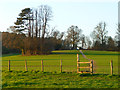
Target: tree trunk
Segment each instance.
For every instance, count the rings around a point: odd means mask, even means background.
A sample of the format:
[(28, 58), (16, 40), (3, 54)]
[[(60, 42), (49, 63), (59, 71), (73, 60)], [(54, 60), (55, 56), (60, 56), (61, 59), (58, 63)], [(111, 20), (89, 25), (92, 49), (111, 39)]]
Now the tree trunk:
[(40, 34), (41, 26), (40, 24), (39, 31), (39, 37), (40, 39)]
[(30, 27), (31, 29), (30, 24), (30, 19), (29, 21), (29, 26), (28, 33), (28, 37), (31, 37), (31, 30)]
[(38, 22), (37, 17), (37, 9), (36, 12), (36, 38), (38, 34), (38, 25), (37, 20)]
[(33, 39), (33, 34), (34, 34), (33, 30), (34, 28), (34, 21), (33, 17), (34, 17), (32, 12), (32, 37)]

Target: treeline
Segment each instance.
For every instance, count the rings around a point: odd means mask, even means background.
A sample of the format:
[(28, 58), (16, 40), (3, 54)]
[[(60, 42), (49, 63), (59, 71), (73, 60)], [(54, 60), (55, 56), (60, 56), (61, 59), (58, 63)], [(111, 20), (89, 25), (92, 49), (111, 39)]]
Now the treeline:
[[(19, 34), (13, 33), (3, 32), (2, 35), (3, 39), (2, 37), (2, 45), (3, 49), (2, 47), (3, 54), (12, 53), (22, 53), (22, 55), (31, 55), (44, 54), (48, 54), (53, 50), (62, 49), (62, 41), (53, 37), (45, 38), (44, 40), (44, 44), (42, 44), (42, 39), (40, 38), (33, 37), (35, 38), (28, 37), (24, 34)], [(41, 44), (43, 45), (41, 48)], [(42, 48), (42, 53), (41, 51)]]
[(119, 38), (120, 34), (120, 24), (118, 25), (118, 29), (117, 29), (115, 37), (113, 39), (112, 37), (107, 35), (108, 33), (108, 31), (106, 29), (106, 23), (104, 22), (105, 23), (100, 22), (95, 28), (91, 34), (91, 36), (93, 40), (93, 44), (92, 49), (97, 50), (107, 50), (114, 51), (118, 51), (120, 46), (120, 36)]
[(78, 28), (78, 26), (71, 25), (68, 29), (67, 32), (61, 32), (57, 30), (54, 28), (50, 29), (49, 23), (53, 16), (52, 15), (52, 8), (46, 5), (41, 5), (36, 9), (26, 8), (22, 10), (14, 24), (15, 24), (14, 26), (10, 26), (8, 29), (8, 32), (3, 32), (2, 35), (3, 53), (10, 53), (10, 52), (14, 53), (19, 52), (17, 53), (22, 53), (22, 55), (29, 55), (44, 54), (48, 54), (53, 50), (57, 50), (79, 49), (77, 48), (84, 49), (105, 50), (118, 50), (119, 46), (120, 46), (120, 42), (119, 38), (120, 34), (120, 25), (118, 25), (118, 29), (117, 30), (116, 35), (113, 39), (112, 37), (107, 35), (108, 31), (106, 29), (106, 24), (105, 22), (101, 22), (97, 25), (93, 31), (90, 36), (91, 36), (92, 40), (89, 37), (82, 34), (82, 30)]

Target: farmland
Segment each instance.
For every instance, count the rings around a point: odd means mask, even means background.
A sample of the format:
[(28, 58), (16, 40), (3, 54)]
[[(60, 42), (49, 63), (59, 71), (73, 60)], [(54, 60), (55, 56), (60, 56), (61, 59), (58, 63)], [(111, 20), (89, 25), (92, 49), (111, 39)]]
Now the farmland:
[[(98, 51), (93, 51), (83, 50), (83, 52), (87, 57), (88, 58), (94, 60), (94, 74), (92, 75), (84, 75), (78, 74), (76, 73), (77, 67), (77, 59), (76, 54), (79, 53), (80, 55), (80, 61), (87, 61), (89, 60), (85, 60), (79, 52), (80, 51), (74, 50), (64, 50), (60, 51), (53, 51), (52, 54), (48, 55), (41, 55), (31, 56), (11, 55), (3, 55), (2, 60), (2, 66), (3, 72), (2, 70), (3, 82), (3, 88), (11, 88), (19, 87), (23, 88), (27, 87), (34, 88), (40, 87), (38, 88), (117, 88), (118, 86), (118, 57), (119, 53), (118, 52)], [(113, 76), (110, 75), (110, 60), (113, 60)], [(8, 69), (7, 64), (8, 66), (8, 60), (11, 60), (11, 70), (9, 73)], [(24, 67), (25, 61), (23, 60), (27, 60), (28, 67), (28, 71), (26, 72)], [(41, 72), (41, 66), (40, 68), (41, 62), (42, 59), (44, 63), (44, 72)], [(60, 73), (60, 60), (62, 60), (63, 67), (63, 71), (64, 72)]]

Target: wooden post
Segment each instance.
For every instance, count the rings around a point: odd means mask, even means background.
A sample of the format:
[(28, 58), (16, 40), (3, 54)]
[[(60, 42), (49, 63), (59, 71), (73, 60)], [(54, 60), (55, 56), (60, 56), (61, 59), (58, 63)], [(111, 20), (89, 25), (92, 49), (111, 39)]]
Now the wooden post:
[(27, 69), (27, 61), (25, 59), (25, 71), (29, 71)]
[(90, 60), (90, 74), (93, 74), (93, 60)]
[(80, 61), (79, 56), (79, 54), (77, 54), (77, 73), (80, 71), (79, 66), (80, 68), (80, 64), (78, 62)]
[(62, 74), (62, 60), (60, 60), (60, 71)]
[(43, 64), (43, 60), (41, 60), (41, 70), (43, 73), (44, 69)]
[(111, 74), (112, 76), (113, 74), (113, 61), (111, 60), (110, 62)]
[(8, 71), (10, 71), (10, 60), (8, 60)]

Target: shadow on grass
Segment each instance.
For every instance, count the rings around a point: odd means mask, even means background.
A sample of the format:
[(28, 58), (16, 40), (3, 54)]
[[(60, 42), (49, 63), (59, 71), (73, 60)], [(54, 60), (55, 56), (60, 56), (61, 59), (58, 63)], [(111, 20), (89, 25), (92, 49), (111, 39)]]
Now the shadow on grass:
[[(103, 53), (83, 53), (86, 55), (120, 55), (119, 53), (112, 54), (111, 52), (111, 54), (107, 53), (101, 54)], [(81, 53), (77, 52), (57, 52), (55, 53), (56, 52), (50, 54), (80, 54), (81, 56)]]
[[(86, 88), (88, 89), (82, 88), (28, 88), (16, 87), (13, 87), (9, 88), (3, 88), (2, 90), (97, 90), (94, 88)], [(99, 90), (101, 89), (96, 89)], [(104, 88), (103, 90), (105, 90)], [(117, 90), (116, 88), (115, 90)], [(16, 88), (17, 88), (18, 89), (16, 89)], [(112, 89), (111, 88), (111, 90), (112, 90)]]
[(16, 53), (15, 54), (13, 53), (9, 54), (3, 54), (2, 57), (6, 57), (11, 56), (20, 55), (22, 54)]
[(107, 74), (102, 74), (96, 73), (98, 74), (93, 73), (95, 74), (91, 74), (87, 73), (89, 74), (83, 74), (85, 73), (81, 74), (76, 72), (55, 72), (57, 71), (49, 72), (43, 72), (39, 70), (33, 71), (34, 70), (28, 71), (16, 71), (12, 70), (10, 71), (2, 70), (2, 72), (11, 73), (29, 73), (27, 74), (31, 73), (35, 74), (39, 73), (40, 74), (53, 75), (61, 75), (59, 74), (65, 75), (63, 74), (68, 75), (66, 74), (71, 75), (69, 74), (73, 75), (86, 76), (106, 76), (111, 77), (112, 76), (116, 76), (120, 77), (120, 75), (114, 74), (113, 75)]
[(115, 76), (120, 76), (118, 75), (112, 74), (114, 75), (106, 74), (79, 74), (79, 76), (88, 76), (86, 77), (91, 76), (102, 76), (102, 77), (106, 76), (110, 77)]

